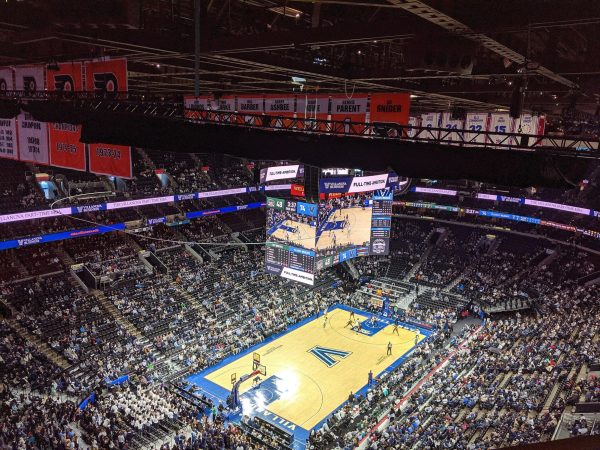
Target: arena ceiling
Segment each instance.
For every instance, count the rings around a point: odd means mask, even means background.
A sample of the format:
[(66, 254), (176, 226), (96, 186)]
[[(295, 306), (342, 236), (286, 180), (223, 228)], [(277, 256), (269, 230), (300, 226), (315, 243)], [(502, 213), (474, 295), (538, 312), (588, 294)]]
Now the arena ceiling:
[[(325, 92), (380, 91), (406, 90), (414, 94), (413, 108), (425, 110), (457, 108), (491, 110), (509, 107), (515, 89), (526, 85), (525, 109), (557, 114), (569, 108), (597, 113), (600, 95), (600, 3), (596, 0), (505, 0), (501, 1), (455, 0), (200, 0), (200, 89), (204, 93), (292, 91), (291, 75), (306, 78), (307, 89)], [(0, 3), (0, 65), (62, 61), (93, 56), (126, 56), (129, 61), (130, 92), (165, 95), (169, 97), (192, 93), (194, 88), (194, 0), (6, 0)]]

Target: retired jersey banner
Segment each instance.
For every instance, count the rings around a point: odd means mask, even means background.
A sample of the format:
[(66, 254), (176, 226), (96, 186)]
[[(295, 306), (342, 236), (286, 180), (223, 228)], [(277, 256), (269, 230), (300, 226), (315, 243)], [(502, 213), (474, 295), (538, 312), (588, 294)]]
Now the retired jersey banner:
[(191, 119), (196, 119), (200, 118), (197, 111), (203, 111), (212, 109), (211, 106), (210, 96), (201, 96), (197, 97), (193, 96), (184, 96), (184, 117)]
[(467, 113), (466, 118), (465, 128), (473, 133), (465, 132), (465, 139), (468, 143), (464, 145), (469, 145), (484, 144), (486, 141), (486, 135), (482, 133), (488, 131), (489, 123), (489, 117), (487, 113)]
[[(17, 144), (17, 132), (16, 121), (13, 117), (12, 119), (0, 118), (0, 158), (14, 159), (18, 159)], [(0, 91), (14, 90), (13, 75), (12, 69), (8, 68), (0, 68)]]
[[(489, 131), (496, 133), (508, 133), (513, 131), (514, 121), (509, 115), (508, 113), (492, 113), (491, 115)], [(509, 144), (509, 140), (505, 136), (501, 135), (490, 135), (488, 138), (489, 142), (499, 144), (497, 143)]]
[(410, 93), (375, 93), (371, 94), (370, 109), (370, 123), (390, 123), (402, 125), (407, 125), (409, 120), (410, 100)]
[[(365, 123), (367, 110), (368, 98), (367, 94), (354, 94), (351, 99), (344, 95), (336, 95), (332, 96), (331, 105), (331, 120), (335, 122), (347, 122), (343, 129), (343, 133), (361, 133), (364, 129), (364, 125), (350, 125), (351, 122)], [(342, 130), (339, 129), (335, 131), (341, 132)], [(339, 123), (334, 126), (339, 127)]]
[(123, 58), (119, 59), (114, 59), (85, 62), (85, 69), (86, 91), (106, 92), (110, 93), (115, 92), (127, 92), (128, 88), (127, 75), (127, 60)]
[[(426, 128), (440, 128), (440, 113), (428, 113), (421, 115), (421, 127)], [(435, 139), (439, 138), (439, 131), (433, 131), (429, 132), (427, 131), (421, 131), (420, 138), (431, 139)]]
[[(273, 116), (286, 117), (290, 118), (294, 117), (295, 101), (295, 96), (291, 95), (267, 94), (265, 96), (265, 114)], [(275, 126), (280, 127), (286, 125), (288, 125), (293, 121), (284, 119), (277, 119)]]
[(101, 175), (110, 175), (123, 178), (132, 178), (132, 167), (131, 148), (127, 146), (123, 146), (110, 144), (89, 144), (89, 154), (90, 172)]
[(243, 123), (250, 124), (257, 124), (259, 119), (254, 116), (258, 115), (262, 115), (264, 111), (263, 102), (263, 96), (252, 96), (248, 95), (242, 97), (238, 96), (237, 101), (237, 109), (238, 113), (243, 114), (249, 114), (244, 116), (243, 117)]
[[(442, 115), (442, 122), (441, 127), (448, 131), (455, 130), (460, 130), (464, 129), (464, 120), (452, 119), (452, 114), (449, 112), (444, 112)], [(459, 145), (463, 137), (461, 132), (444, 132), (444, 140), (454, 141), (449, 145)]]
[[(81, 126), (65, 123), (50, 123), (48, 128), (49, 134), (50, 156), (50, 164), (54, 166), (67, 168), (82, 171), (86, 171), (85, 150), (85, 144), (80, 142), (81, 130)], [(82, 66), (82, 62), (75, 62), (71, 63), (59, 63), (59, 70), (47, 71), (47, 78), (48, 90), (55, 91), (69, 92), (76, 91), (83, 91)]]
[(22, 112), (17, 116), (18, 130), (18, 137), (19, 159), (23, 161), (46, 165), (49, 165), (49, 152), (47, 123), (41, 122), (34, 119), (29, 113)]
[[(304, 120), (305, 129), (316, 129), (317, 127), (316, 123), (311, 123), (311, 119), (324, 121), (328, 119), (329, 95), (311, 95), (307, 94), (305, 95), (298, 95), (297, 100), (296, 117)], [(325, 123), (319, 124), (319, 129), (324, 130), (326, 129)]]

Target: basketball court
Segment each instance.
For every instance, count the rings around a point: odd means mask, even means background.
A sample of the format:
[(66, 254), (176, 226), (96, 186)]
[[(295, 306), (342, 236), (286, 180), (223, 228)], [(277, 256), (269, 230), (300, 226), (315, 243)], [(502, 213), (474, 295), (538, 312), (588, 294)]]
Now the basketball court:
[(354, 207), (350, 208), (338, 209), (329, 216), (325, 222), (321, 224), (317, 233), (317, 250), (335, 247), (343, 247), (361, 245), (370, 241), (371, 231), (372, 209), (369, 207), (364, 208), (360, 207)]
[(269, 230), (269, 236), (276, 240), (288, 242), (293, 245), (313, 250), (315, 249), (315, 244), (316, 228), (307, 224), (286, 219), (281, 223)]
[[(203, 394), (217, 402), (224, 402), (231, 392), (233, 380), (245, 379), (238, 387), (241, 412), (231, 420), (239, 420), (241, 415), (257, 416), (294, 434), (295, 443), (294, 448), (302, 450), (311, 430), (320, 427), (327, 418), (347, 401), (349, 394), (364, 393), (367, 389), (369, 370), (376, 377), (400, 364), (414, 347), (416, 336), (419, 342), (428, 338), (431, 332), (412, 325), (400, 324), (397, 335), (393, 333), (393, 321), (382, 316), (376, 316), (373, 322), (371, 314), (343, 305), (337, 305), (329, 311), (326, 325), (323, 316), (308, 318), (283, 333), (269, 338), (262, 343), (240, 354), (227, 358), (219, 364), (186, 379), (193, 385), (198, 396)], [(348, 324), (351, 310), (361, 323), (361, 330), (352, 330)], [(392, 355), (387, 355), (388, 342), (392, 344)]]

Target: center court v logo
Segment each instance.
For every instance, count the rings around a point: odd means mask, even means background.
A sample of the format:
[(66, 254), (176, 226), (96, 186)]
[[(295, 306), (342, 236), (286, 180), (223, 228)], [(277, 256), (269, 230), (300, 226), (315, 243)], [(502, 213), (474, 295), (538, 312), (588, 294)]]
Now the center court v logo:
[[(344, 359), (353, 352), (333, 349), (319, 346), (316, 346), (307, 351), (329, 367), (336, 365), (340, 359)], [(339, 358), (339, 359), (333, 358), (335, 357)]]

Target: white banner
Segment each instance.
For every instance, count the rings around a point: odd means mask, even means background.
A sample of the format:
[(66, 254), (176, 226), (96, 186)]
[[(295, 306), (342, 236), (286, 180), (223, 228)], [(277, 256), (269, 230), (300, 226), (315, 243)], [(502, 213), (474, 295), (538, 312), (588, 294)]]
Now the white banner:
[(47, 123), (37, 121), (28, 113), (22, 112), (17, 116), (18, 130), (18, 136), (19, 158), (22, 161), (30, 162), (38, 164), (49, 165), (49, 151)]
[[(457, 130), (464, 129), (464, 122), (461, 120), (451, 119), (452, 115), (449, 111), (442, 114), (442, 123), (441, 128), (448, 130)], [(444, 140), (458, 141), (462, 141), (462, 133), (456, 132), (452, 132), (450, 133), (444, 133), (443, 136), (445, 136)], [(452, 145), (460, 145), (458, 142), (451, 144)]]
[[(37, 121), (27, 113), (22, 112), (17, 116), (19, 159), (24, 161), (47, 165), (49, 164), (49, 149), (47, 123)], [(15, 81), (15, 90), (22, 90), (30, 92), (43, 91), (45, 86), (44, 81), (44, 65), (30, 66), (17, 67), (14, 69)]]
[(264, 112), (263, 103), (263, 97), (238, 97), (238, 103), (237, 108), (239, 113), (257, 114), (261, 114)]
[(13, 73), (12, 69), (8, 68), (0, 68), (0, 91), (14, 90)]
[(285, 166), (278, 166), (261, 169), (260, 174), (260, 184), (267, 182), (277, 180), (298, 178), (297, 177), (303, 175), (303, 170), (299, 174), (300, 165), (289, 165)]
[(473, 133), (466, 133), (465, 139), (467, 142), (475, 144), (475, 143), (482, 144), (486, 142), (486, 135), (479, 132), (486, 132), (488, 129), (488, 113), (468, 113), (466, 117), (466, 129), (475, 132)]
[(380, 174), (382, 175), (377, 175), (362, 177), (354, 177), (348, 190), (349, 193), (355, 193), (373, 191), (379, 189), (384, 189), (387, 184), (389, 174)]
[[(17, 142), (17, 136), (16, 119), (6, 119), (2, 118), (0, 121), (0, 158), (14, 159), (18, 159)], [(0, 91), (14, 90), (13, 73), (11, 69), (7, 68), (0, 69)]]
[(320, 115), (327, 115), (328, 111), (329, 99), (325, 96), (314, 97), (308, 96), (299, 95), (297, 98), (297, 117), (305, 119), (315, 118), (316, 114), (318, 119)]
[(16, 119), (0, 119), (0, 158), (14, 159), (14, 160), (18, 159), (17, 144), (17, 134)]
[(216, 106), (216, 102), (211, 102), (208, 96), (195, 97), (193, 96), (184, 96), (184, 105), (185, 109), (206, 110), (217, 109), (211, 106)]
[(294, 112), (294, 96), (271, 97), (267, 96), (265, 99), (265, 111), (267, 114), (278, 115), (292, 115)]
[(283, 267), (281, 274), (282, 277), (288, 279), (298, 282), (306, 284), (313, 285), (314, 283), (314, 274), (312, 274), (298, 270), (286, 267)]
[[(497, 133), (508, 133), (513, 131), (513, 126), (514, 122), (508, 113), (492, 113), (491, 115), (489, 131)], [(508, 144), (510, 143), (509, 139), (505, 136), (499, 135), (489, 135), (489, 141), (496, 144), (500, 143), (504, 144)]]
[(30, 92), (43, 91), (45, 87), (44, 80), (44, 67), (42, 64), (37, 66), (30, 66), (16, 67), (14, 68), (15, 80), (15, 90), (21, 90)]
[[(426, 128), (440, 128), (440, 113), (428, 113), (421, 115), (421, 127)], [(439, 137), (439, 131), (433, 131), (429, 132), (425, 131), (421, 131), (418, 138), (425, 139), (433, 139)]]
[(412, 117), (409, 117), (408, 125), (411, 127), (407, 129), (407, 133), (406, 133), (408, 137), (414, 137), (416, 130), (412, 127), (416, 127), (419, 126), (419, 119), (420, 118), (411, 116)]
[(334, 115), (340, 115), (349, 116), (356, 115), (365, 116), (367, 109), (368, 98), (365, 94), (365, 96), (356, 97), (356, 98), (349, 99), (345, 97), (332, 97), (331, 114)]

